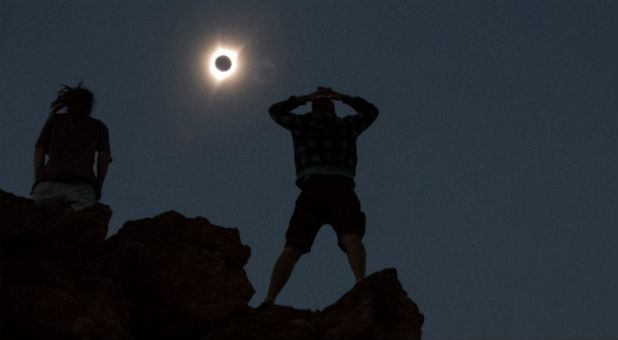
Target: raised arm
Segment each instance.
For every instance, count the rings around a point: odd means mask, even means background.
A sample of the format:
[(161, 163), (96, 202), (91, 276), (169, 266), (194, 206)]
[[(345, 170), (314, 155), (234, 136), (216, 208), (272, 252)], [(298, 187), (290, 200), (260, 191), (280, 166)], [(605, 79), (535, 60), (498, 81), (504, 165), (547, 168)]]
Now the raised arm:
[(349, 115), (343, 118), (345, 124), (353, 127), (357, 132), (359, 134), (371, 125), (377, 117), (379, 110), (374, 105), (359, 97), (353, 97), (336, 92), (329, 88), (323, 87), (319, 87), (316, 95), (328, 97), (329, 99), (341, 101), (346, 104), (352, 107), (357, 113), (356, 115)]
[(341, 101), (350, 106), (358, 113), (355, 115), (350, 115), (343, 118), (344, 122), (352, 126), (356, 129), (359, 134), (370, 126), (377, 117), (379, 112), (379, 110), (372, 104), (368, 102), (364, 99), (360, 97), (352, 97), (344, 95), (341, 95)]
[(292, 96), (285, 100), (274, 104), (269, 108), (269, 112), (272, 119), (280, 125), (287, 129), (289, 129), (300, 124), (302, 119), (297, 115), (291, 112), (293, 110), (297, 108), (298, 106), (306, 104), (307, 100), (307, 96)]

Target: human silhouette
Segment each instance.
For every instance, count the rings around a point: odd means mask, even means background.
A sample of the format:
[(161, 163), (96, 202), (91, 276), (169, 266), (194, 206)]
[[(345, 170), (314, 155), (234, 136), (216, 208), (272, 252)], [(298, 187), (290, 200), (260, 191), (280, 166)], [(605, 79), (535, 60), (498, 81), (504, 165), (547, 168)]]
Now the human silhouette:
[[(345, 252), (357, 282), (365, 277), (365, 249), (362, 241), (365, 231), (365, 215), (361, 210), (360, 202), (354, 191), (357, 159), (356, 139), (377, 118), (378, 110), (374, 105), (359, 97), (352, 97), (338, 93), (328, 88), (318, 87), (317, 91), (305, 96), (292, 96), (271, 106), (269, 112), (273, 120), (291, 132), (293, 140), (296, 172), (296, 184), (301, 190), (286, 233), (286, 241), (284, 249), (274, 266), (267, 295), (264, 301), (258, 308), (262, 309), (271, 306), (289, 278), (294, 266), (302, 255), (309, 252), (319, 229), (325, 224), (331, 225), (336, 232), (340, 249)], [(333, 100), (340, 101), (352, 107), (358, 113), (341, 118), (336, 116)], [(312, 111), (301, 116), (290, 112), (306, 102), (312, 102)]]
[[(97, 119), (90, 117), (94, 102), (94, 96), (88, 89), (84, 88), (81, 82), (75, 87), (64, 85), (57, 97), (50, 105), (51, 109), (50, 115), (45, 124), (35, 145), (34, 168), (35, 181), (31, 193), (36, 205), (57, 207), (70, 206), (73, 210), (78, 211), (93, 205), (100, 199), (103, 185), (109, 164), (112, 160), (110, 150), (108, 129), (104, 123)], [(97, 152), (97, 169), (96, 176), (93, 169), (95, 158)]]

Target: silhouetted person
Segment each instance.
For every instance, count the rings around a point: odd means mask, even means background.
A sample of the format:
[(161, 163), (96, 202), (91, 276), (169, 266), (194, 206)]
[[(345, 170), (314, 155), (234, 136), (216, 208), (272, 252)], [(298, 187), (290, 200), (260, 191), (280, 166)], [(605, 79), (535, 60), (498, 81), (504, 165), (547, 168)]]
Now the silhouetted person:
[[(320, 228), (325, 224), (330, 224), (337, 234), (338, 246), (345, 252), (357, 282), (365, 277), (365, 249), (361, 240), (365, 232), (365, 215), (361, 210), (360, 202), (354, 191), (355, 184), (354, 180), (357, 162), (356, 139), (378, 116), (378, 108), (359, 97), (352, 97), (335, 92), (328, 88), (319, 87), (317, 91), (305, 96), (293, 96), (270, 107), (269, 112), (273, 120), (291, 132), (293, 138), (296, 170), (296, 184), (302, 191), (298, 199), (286, 233), (286, 244), (274, 267), (267, 295), (260, 308), (264, 308), (273, 304), (277, 296), (287, 281), (296, 263), (303, 254), (308, 253)], [(341, 118), (336, 117), (333, 100), (337, 100), (351, 106), (358, 113)], [(304, 115), (298, 115), (291, 112), (299, 106), (312, 101), (312, 111)]]
[[(94, 95), (80, 83), (77, 87), (70, 87), (66, 85), (59, 91), (58, 96), (51, 104), (51, 112), (41, 132), (35, 147), (34, 167), (35, 181), (32, 192), (32, 197), (37, 205), (61, 207), (68, 205), (76, 211), (92, 206), (100, 197), (103, 184), (111, 158), (108, 129), (101, 121), (90, 117), (94, 101)], [(93, 169), (95, 158), (95, 153), (98, 153), (96, 176)], [(58, 112), (66, 108), (65, 114)], [(46, 154), (48, 158), (46, 163)]]

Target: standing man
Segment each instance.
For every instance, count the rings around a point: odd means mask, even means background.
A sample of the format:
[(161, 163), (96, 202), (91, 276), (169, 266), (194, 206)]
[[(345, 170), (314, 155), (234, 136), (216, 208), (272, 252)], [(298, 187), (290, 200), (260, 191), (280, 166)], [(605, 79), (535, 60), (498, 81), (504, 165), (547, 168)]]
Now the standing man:
[[(41, 132), (35, 147), (34, 168), (35, 182), (31, 193), (36, 205), (51, 206), (70, 206), (73, 210), (78, 211), (93, 205), (100, 199), (103, 184), (111, 158), (108, 129), (104, 123), (99, 120), (90, 117), (94, 101), (94, 95), (80, 83), (77, 87), (70, 87), (66, 85), (60, 90), (57, 97), (51, 104), (51, 113)], [(97, 171), (96, 176), (93, 170), (95, 158), (97, 152)], [(66, 109), (66, 113), (59, 113), (61, 109)], [(48, 158), (46, 163), (46, 154)]]
[[(365, 249), (361, 240), (365, 232), (365, 214), (361, 211), (360, 202), (354, 191), (355, 184), (354, 180), (357, 162), (356, 139), (377, 118), (378, 110), (374, 105), (359, 97), (352, 97), (335, 92), (328, 88), (319, 87), (316, 92), (303, 96), (293, 96), (270, 107), (269, 112), (273, 120), (291, 132), (293, 137), (296, 172), (296, 184), (302, 191), (296, 202), (296, 206), (286, 233), (286, 244), (274, 267), (267, 295), (260, 308), (264, 308), (273, 304), (277, 296), (289, 278), (294, 266), (302, 255), (309, 252), (321, 225), (330, 224), (336, 232), (340, 249), (345, 252), (357, 282), (365, 277)], [(332, 100), (341, 101), (354, 109), (358, 114), (340, 118), (336, 116)], [(304, 115), (298, 115), (291, 112), (299, 106), (312, 102), (312, 111)]]

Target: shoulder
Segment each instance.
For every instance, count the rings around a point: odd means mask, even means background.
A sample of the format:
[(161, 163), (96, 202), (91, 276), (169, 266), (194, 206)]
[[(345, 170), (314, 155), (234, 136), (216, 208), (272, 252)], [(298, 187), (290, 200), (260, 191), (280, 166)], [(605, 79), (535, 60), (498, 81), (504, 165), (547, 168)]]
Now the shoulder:
[(64, 114), (55, 114), (48, 117), (45, 124), (46, 127), (50, 128), (53, 126), (57, 126), (58, 124), (62, 124), (63, 122), (67, 120), (68, 115)]
[(97, 128), (98, 129), (108, 130), (107, 126), (100, 120), (95, 118), (89, 117), (88, 118), (88, 124)]
[(47, 122), (52, 123), (64, 121), (68, 119), (68, 114), (61, 113), (57, 113), (48, 117)]

